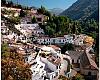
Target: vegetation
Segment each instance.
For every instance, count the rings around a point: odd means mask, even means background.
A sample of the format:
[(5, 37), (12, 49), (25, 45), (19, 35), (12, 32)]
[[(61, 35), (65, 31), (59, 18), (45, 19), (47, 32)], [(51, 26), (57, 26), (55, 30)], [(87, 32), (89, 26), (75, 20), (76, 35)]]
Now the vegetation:
[(79, 21), (73, 21), (67, 17), (61, 16), (51, 16), (53, 17), (49, 16), (49, 20), (48, 20), (46, 25), (44, 26), (44, 30), (47, 35), (52, 36), (50, 35), (57, 36), (58, 36), (66, 34), (77, 34), (82, 33), (82, 29), (80, 24)]
[[(17, 17), (15, 18), (7, 18), (2, 15), (1, 18), (7, 20), (7, 25), (9, 29), (10, 30), (18, 34), (18, 35), (22, 34), (20, 31), (15, 28), (14, 24), (18, 24), (20, 22), (16, 22), (17, 20), (16, 21)], [(19, 17), (18, 20), (20, 20)]]
[(1, 0), (1, 6), (11, 7), (16, 8), (18, 8), (26, 10), (30, 9), (30, 7), (24, 6), (17, 3), (18, 4), (16, 4), (9, 0)]
[(45, 7), (41, 6), (42, 7), (37, 10), (39, 12), (37, 13), (44, 14), (46, 11)]
[(1, 48), (2, 52), (1, 50), (1, 57), (2, 55), (1, 60), (1, 72), (2, 76), (1, 74), (2, 80), (31, 80), (31, 75), (32, 73), (30, 69), (29, 70), (30, 66), (29, 65), (24, 63), (24, 60), (22, 55), (18, 53), (17, 54), (16, 48), (9, 48), (7, 44), (2, 44), (1, 46), (2, 50)]
[(25, 17), (26, 13), (26, 12), (21, 9), (20, 12), (19, 18), (20, 17)]
[(97, 20), (91, 19), (90, 20), (82, 21), (81, 23), (83, 30), (84, 28), (83, 32), (88, 35), (92, 36), (95, 40), (96, 38), (96, 36), (99, 32), (99, 28), (98, 24), (99, 26), (98, 22), (95, 21)]
[(80, 0), (82, 1), (78, 0), (74, 3), (74, 4), (60, 14), (61, 15), (68, 16), (72, 19), (77, 20), (83, 20), (92, 19), (92, 18), (98, 21), (99, 19), (99, 0), (94, 0), (96, 1), (92, 0)]
[(97, 33), (98, 35), (98, 23), (93, 19), (86, 21), (81, 21), (83, 22), (78, 21), (74, 21), (68, 18), (69, 17), (59, 16), (51, 16), (53, 17), (49, 18), (49, 21), (48, 19), (46, 26), (45, 24), (43, 28), (45, 32), (45, 33), (50, 36), (53, 35), (54, 36), (58, 36), (66, 34), (82, 34), (80, 33), (86, 34), (93, 37), (95, 40)]
[[(41, 28), (44, 29), (46, 35), (52, 36), (53, 37), (60, 36), (66, 34), (82, 34), (80, 33), (86, 34), (94, 38), (95, 40), (95, 45), (94, 49), (96, 53), (97, 59), (96, 58), (97, 62), (96, 60), (97, 64), (99, 62), (98, 58), (99, 60), (99, 44), (98, 46), (99, 42), (99, 23), (95, 20), (90, 18), (86, 20), (82, 21), (77, 20), (73, 20), (67, 17), (61, 16), (59, 16), (51, 15), (50, 12), (45, 9), (45, 7), (41, 6), (42, 7), (37, 10), (39, 14), (42, 14), (47, 16), (50, 18), (47, 20), (47, 24), (41, 25)], [(12, 80), (10, 79), (19, 80), (31, 80), (31, 72), (29, 68), (29, 65), (24, 63), (24, 60), (21, 54), (17, 53), (16, 49), (13, 49), (9, 48), (7, 44), (3, 44), (2, 46), (1, 44), (1, 56), (2, 56), (1, 60), (2, 80)], [(13, 7), (17, 8), (21, 8), (21, 9), (19, 17), (6, 18), (3, 15), (2, 17), (6, 19), (8, 23), (6, 24), (8, 24), (8, 28), (18, 34), (21, 34), (20, 31), (17, 30), (14, 26), (14, 24), (18, 24), (20, 20), (20, 17), (25, 17), (26, 13), (27, 14), (23, 9), (28, 9), (28, 7), (23, 7), (23, 6), (18, 4), (14, 5), (15, 4), (11, 1), (8, 1), (8, 4), (6, 0), (2, 0), (1, 3), (2, 6)], [(68, 50), (74, 50), (74, 48), (73, 44), (67, 43), (62, 47), (62, 50), (61, 48), (62, 53), (64, 53)], [(78, 73), (75, 77), (75, 80), (82, 80), (83, 78), (83, 76), (79, 74)], [(60, 74), (59, 79), (64, 80), (69, 80), (64, 76), (61, 75)], [(9, 14), (10, 14), (11, 11), (2, 11), (2, 13)], [(35, 23), (36, 21), (35, 17), (32, 18), (32, 23)], [(82, 13), (78, 14), (80, 15), (81, 14), (82, 16)], [(73, 15), (77, 17), (79, 16)], [(45, 56), (44, 54), (41, 56)]]
[[(47, 24), (41, 25), (41, 28), (44, 29), (46, 35), (49, 35), (51, 37), (61, 36), (65, 34), (82, 34), (80, 33), (88, 35), (94, 38), (96, 46), (95, 44), (95, 50), (97, 58), (96, 61), (97, 59), (97, 64), (99, 60), (98, 61), (99, 57), (98, 58), (99, 54), (99, 51), (98, 53), (99, 49), (99, 44), (98, 46), (99, 40), (98, 42), (99, 36), (99, 25), (98, 21), (97, 21), (92, 18), (87, 18), (89, 19), (78, 21), (80, 20), (73, 20), (67, 17), (62, 16), (58, 16), (52, 15), (49, 13), (49, 15), (47, 15), (49, 18), (49, 20), (47, 20)], [(43, 7), (41, 7), (38, 11), (43, 14), (45, 14), (45, 12), (47, 12), (45, 8)], [(67, 47), (66, 49), (66, 46), (64, 46), (62, 52), (63, 53), (67, 50), (71, 50)]]
[(66, 51), (70, 50), (74, 50), (74, 45), (70, 43), (66, 43), (61, 49), (61, 53), (63, 53), (63, 55)]
[(85, 80), (83, 75), (82, 75), (78, 73), (77, 73), (75, 77), (72, 78), (72, 80)]
[(18, 16), (19, 17), (11, 17), (10, 20), (15, 23), (17, 24), (20, 23), (20, 19), (22, 19)]
[(32, 17), (32, 23), (36, 23), (37, 22), (35, 17)]
[(93, 19), (90, 19), (81, 21), (77, 20), (73, 20), (67, 17), (61, 16), (50, 15), (52, 14), (46, 10), (42, 5), (41, 8), (38, 9), (38, 13), (45, 14), (43, 15), (48, 14), (47, 16), (49, 17), (49, 20), (47, 20), (47, 24), (41, 26), (41, 28), (43, 28), (45, 32), (45, 34), (50, 35), (48, 36), (53, 36), (51, 35), (55, 36), (59, 36), (65, 34), (80, 34), (81, 33), (86, 34), (94, 38), (95, 40), (97, 36), (95, 35), (98, 35), (99, 31), (98, 28), (99, 30), (99, 26), (97, 25), (99, 25), (97, 21)]
[[(81, 21), (77, 20), (73, 20), (67, 17), (62, 16), (58, 16), (52, 15), (49, 13), (49, 15), (47, 15), (49, 18), (49, 20), (47, 20), (47, 24), (41, 25), (41, 28), (44, 29), (46, 35), (49, 35), (51, 37), (61, 36), (65, 34), (82, 34), (80, 33), (88, 35), (94, 38), (95, 42), (96, 42), (95, 49), (96, 54), (97, 58), (97, 64), (98, 62), (98, 56), (99, 52), (96, 50), (99, 50), (99, 45), (98, 44), (99, 40), (98, 42), (99, 36), (99, 25), (98, 21), (95, 20), (90, 18), (90, 19), (85, 20)], [(41, 10), (40, 10), (43, 15), (46, 11), (47, 10), (43, 7), (41, 7)], [(64, 49), (63, 52), (66, 52), (64, 51), (68, 50), (68, 48), (66, 49), (64, 45)]]
[(69, 80), (66, 76), (60, 75), (59, 76), (58, 80)]

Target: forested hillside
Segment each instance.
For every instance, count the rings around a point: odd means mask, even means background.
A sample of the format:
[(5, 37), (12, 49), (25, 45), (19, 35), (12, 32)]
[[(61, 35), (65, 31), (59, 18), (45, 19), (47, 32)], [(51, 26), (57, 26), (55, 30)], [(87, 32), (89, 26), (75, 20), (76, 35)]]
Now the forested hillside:
[[(62, 15), (67, 16), (75, 20), (85, 20), (92, 15), (91, 19), (92, 18), (94, 18), (94, 19), (98, 20), (98, 12), (99, 4), (99, 0), (79, 0), (77, 1), (70, 7), (64, 11), (59, 15)], [(96, 15), (96, 16), (92, 16), (94, 15)], [(95, 17), (96, 17), (97, 18), (95, 18)]]

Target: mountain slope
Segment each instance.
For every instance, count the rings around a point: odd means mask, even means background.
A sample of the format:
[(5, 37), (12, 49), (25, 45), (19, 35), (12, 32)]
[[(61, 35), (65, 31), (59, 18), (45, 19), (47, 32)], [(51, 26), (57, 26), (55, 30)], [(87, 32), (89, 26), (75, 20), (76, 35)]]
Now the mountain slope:
[[(81, 20), (85, 19), (93, 14), (97, 11), (98, 13), (99, 1), (100, 0), (79, 0), (77, 1), (70, 7), (61, 13), (60, 15), (67, 16), (68, 16), (73, 19), (78, 20), (79, 20), (83, 19)], [(97, 13), (96, 13), (97, 15), (99, 14)]]
[(99, 21), (99, 10), (97, 10), (86, 19), (92, 19), (92, 18), (96, 20), (97, 21)]
[(54, 9), (49, 9), (49, 11), (53, 14), (58, 15), (63, 12), (63, 9), (57, 8), (52, 8)]

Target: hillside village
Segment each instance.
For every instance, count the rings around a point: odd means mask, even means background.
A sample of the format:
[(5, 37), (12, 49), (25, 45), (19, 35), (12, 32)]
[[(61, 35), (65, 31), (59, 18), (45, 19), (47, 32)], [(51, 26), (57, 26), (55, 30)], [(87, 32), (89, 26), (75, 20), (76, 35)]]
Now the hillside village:
[[(32, 73), (31, 78), (30, 80), (76, 80), (77, 77), (82, 77), (82, 79), (80, 80), (98, 80), (98, 75), (99, 69), (95, 61), (96, 59), (96, 58), (93, 46), (96, 44), (94, 44), (94, 40), (92, 37), (85, 34), (65, 34), (61, 36), (50, 36), (46, 34), (45, 33), (44, 29), (43, 29), (39, 26), (42, 24), (46, 24), (49, 17), (43, 14), (39, 14), (37, 10), (33, 8), (29, 10), (22, 10), (29, 12), (25, 16), (20, 18), (18, 23), (16, 24), (15, 24), (8, 19), (15, 17), (18, 17), (20, 14), (21, 9), (9, 7), (1, 7), (1, 44), (7, 44), (10, 49), (16, 49), (15, 52), (22, 55), (24, 59), (24, 63), (30, 65), (30, 69)], [(62, 47), (60, 47), (66, 44), (70, 44), (73, 45), (74, 49), (64, 51), (66, 52), (64, 53), (62, 53)], [(33, 23), (32, 20), (32, 19), (34, 16), (36, 20), (37, 21)], [(12, 25), (10, 24), (13, 24), (13, 27), (11, 28)], [(8, 14), (9, 10), (11, 12)], [(64, 79), (61, 78), (66, 78)], [(4, 12), (6, 13), (3, 13)]]

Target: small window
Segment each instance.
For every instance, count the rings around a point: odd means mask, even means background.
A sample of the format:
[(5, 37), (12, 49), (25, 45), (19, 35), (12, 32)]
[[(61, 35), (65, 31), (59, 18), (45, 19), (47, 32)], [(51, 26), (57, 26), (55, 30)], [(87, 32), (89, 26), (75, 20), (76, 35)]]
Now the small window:
[(38, 21), (42, 21), (42, 19), (41, 18), (37, 18)]
[(80, 42), (82, 42), (81, 40)]
[(43, 66), (39, 67), (42, 68), (43, 68)]
[(24, 36), (23, 38), (22, 36), (22, 40), (25, 40)]
[(72, 59), (72, 63), (74, 63), (74, 59)]
[(2, 28), (1, 31), (4, 31)]
[(69, 73), (68, 76), (69, 78)]
[(78, 63), (81, 61), (78, 59), (77, 62)]
[(56, 66), (57, 70), (59, 67), (60, 66)]
[(1, 26), (3, 26), (3, 23), (1, 23)]
[(91, 75), (91, 72), (88, 72), (88, 75)]

